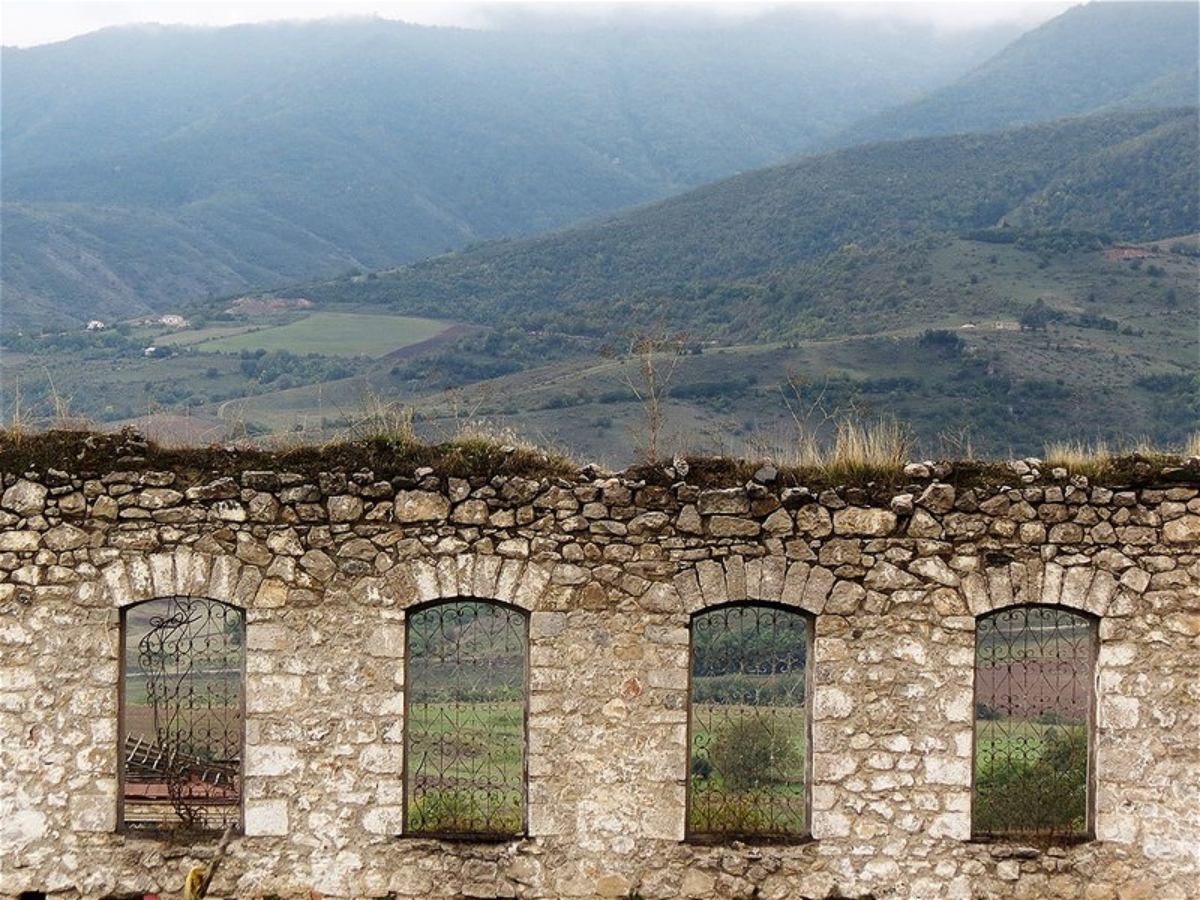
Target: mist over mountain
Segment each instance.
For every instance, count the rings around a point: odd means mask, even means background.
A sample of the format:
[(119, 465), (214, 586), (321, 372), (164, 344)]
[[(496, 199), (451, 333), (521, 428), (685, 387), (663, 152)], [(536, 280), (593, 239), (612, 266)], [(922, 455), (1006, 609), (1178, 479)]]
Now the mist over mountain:
[(1092, 2), (1071, 9), (1026, 34), (973, 71), (922, 98), (882, 112), (848, 128), (832, 144), (846, 146), (880, 140), (990, 130), (1106, 111), (1196, 106), (1200, 101), (1200, 7), (1190, 2)]
[(471, 31), (362, 20), (241, 26), (217, 30), (162, 27), (114, 28), (52, 46), (3, 50), (3, 280), (6, 328), (133, 315), (189, 298), (355, 268), (377, 268), (427, 256), (474, 240), (535, 233), (667, 195), (803, 152), (857, 120), (944, 83), (977, 64), (1014, 35), (1008, 26), (951, 35), (912, 22), (847, 20), (827, 12), (795, 9), (724, 27), (603, 27), (567, 31)]
[(385, 304), (399, 312), (584, 334), (607, 335), (665, 324), (704, 338), (756, 340), (795, 336), (810, 327), (814, 315), (798, 286), (795, 294), (759, 289), (777, 274), (832, 258), (835, 267), (865, 251), (987, 229), (1090, 232), (1111, 241), (1147, 242), (1200, 231), (1200, 162), (1197, 157), (1197, 112), (1186, 110), (1100, 115), (995, 132), (872, 144), (745, 173), (604, 221), (534, 238), (488, 243), (407, 266), (368, 281), (358, 279), (305, 288), (315, 300)]

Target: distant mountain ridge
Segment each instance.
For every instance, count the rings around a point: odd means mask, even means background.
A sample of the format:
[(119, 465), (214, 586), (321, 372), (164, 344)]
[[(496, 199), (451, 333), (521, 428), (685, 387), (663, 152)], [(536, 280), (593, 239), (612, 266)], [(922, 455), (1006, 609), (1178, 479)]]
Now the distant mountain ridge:
[[(783, 297), (751, 286), (800, 266), (813, 265), (847, 247), (868, 249), (996, 227), (1088, 231), (1119, 240), (1147, 241), (1200, 231), (1200, 163), (1197, 152), (1197, 111), (1183, 110), (1092, 116), (990, 133), (871, 144), (743, 174), (605, 221), (538, 238), (493, 242), (417, 263), (367, 281), (337, 282), (305, 289), (316, 300), (384, 304), (397, 311), (495, 325), (602, 335), (664, 323), (706, 337), (746, 340), (783, 333), (796, 308)], [(714, 327), (706, 327), (706, 306), (714, 289), (724, 294), (728, 306)]]
[(831, 143), (839, 147), (882, 140), (988, 130), (1099, 112), (1200, 105), (1200, 3), (1160, 2), (1092, 2), (1071, 9), (1026, 34), (972, 72), (922, 98), (882, 112), (848, 128)]
[(419, 258), (477, 239), (533, 233), (633, 205), (802, 152), (854, 120), (945, 81), (984, 58), (1011, 36), (1001, 29), (948, 39), (926, 26), (852, 22), (828, 13), (797, 10), (722, 29), (597, 29), (568, 33), (479, 32), (421, 27), (377, 20), (243, 26), (215, 31), (180, 28), (115, 29), (47, 47), (3, 51), (3, 276), (6, 327), (124, 316), (185, 299), (351, 268), (376, 268)]
[[(122, 318), (205, 296), (279, 285), (302, 278), (397, 265), (481, 240), (534, 234), (599, 217), (743, 171), (748, 175), (682, 202), (701, 203), (757, 183), (753, 169), (810, 152), (822, 142), (978, 130), (1109, 110), (1195, 106), (1196, 7), (1195, 3), (1093, 3), (1073, 9), (1001, 49), (1000, 32), (943, 35), (910, 23), (847, 20), (814, 10), (788, 10), (730, 28), (624, 30), (605, 28), (566, 33), (471, 32), (369, 20), (245, 26), (214, 31), (168, 28), (110, 30), (49, 47), (3, 51), (3, 262), (4, 328), (77, 327), (90, 318)], [(742, 251), (711, 244), (713, 230), (741, 231), (743, 221), (697, 221), (680, 245), (702, 247), (687, 274), (697, 278)], [(875, 202), (851, 192), (819, 197), (821, 170), (812, 186), (818, 223), (876, 215)], [(748, 271), (789, 264), (788, 245), (755, 244)], [(623, 275), (635, 287), (668, 283), (670, 273), (648, 259)], [(781, 232), (809, 241), (813, 229), (782, 217)], [(733, 201), (713, 214), (760, 218)], [(1139, 153), (1117, 148), (1136, 179)], [(993, 197), (976, 212), (982, 220), (1004, 205)], [(889, 114), (883, 110), (932, 89), (924, 99)], [(1185, 201), (1163, 214), (1189, 220)]]

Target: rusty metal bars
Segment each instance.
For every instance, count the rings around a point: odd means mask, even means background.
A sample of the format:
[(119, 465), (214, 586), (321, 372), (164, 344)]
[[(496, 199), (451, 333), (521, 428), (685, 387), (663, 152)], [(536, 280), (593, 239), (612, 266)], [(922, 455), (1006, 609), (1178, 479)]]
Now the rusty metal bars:
[(1012, 838), (1043, 842), (1084, 839), (1091, 834), (1093, 675), (1096, 655), (1097, 630), (1095, 618), (1061, 608), (1031, 605), (1003, 609), (980, 618), (977, 623), (975, 669), (975, 742), (972, 834), (977, 838)]
[(166, 830), (219, 830), (240, 821), (245, 614), (232, 606), (208, 599), (176, 596), (147, 601), (124, 611), (122, 630), (122, 825), (129, 829)]
[(405, 829), (407, 834), (459, 838), (499, 839), (525, 833), (525, 813), (528, 622), (525, 612), (493, 602), (467, 599), (439, 603), (409, 612), (406, 634), (407, 646), (405, 769)]
[(797, 840), (808, 835), (809, 658), (812, 628), (806, 613), (754, 602), (722, 606), (698, 614), (692, 619), (689, 718), (689, 769), (687, 799), (686, 834), (692, 840), (743, 839)]

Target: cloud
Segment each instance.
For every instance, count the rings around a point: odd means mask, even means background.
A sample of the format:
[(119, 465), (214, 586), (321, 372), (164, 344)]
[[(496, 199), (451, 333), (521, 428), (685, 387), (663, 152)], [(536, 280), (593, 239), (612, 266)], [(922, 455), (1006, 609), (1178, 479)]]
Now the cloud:
[(616, 0), (593, 3), (534, 3), (509, 0), (478, 2), (372, 2), (368, 0), (300, 0), (265, 2), (194, 2), (35, 2), (0, 2), (0, 40), (7, 46), (25, 47), (60, 41), (111, 26), (148, 23), (223, 26), (252, 22), (351, 16), (374, 16), (422, 24), (471, 28), (512, 27), (522, 24), (576, 26), (587, 23), (696, 21), (708, 24), (752, 18), (785, 7), (819, 8), (855, 18), (903, 18), (929, 21), (946, 30), (970, 29), (1004, 21), (1033, 26), (1066, 10), (1072, 3), (1041, 0), (915, 2), (882, 0), (829, 2), (782, 2), (698, 2), (690, 1), (645, 3)]

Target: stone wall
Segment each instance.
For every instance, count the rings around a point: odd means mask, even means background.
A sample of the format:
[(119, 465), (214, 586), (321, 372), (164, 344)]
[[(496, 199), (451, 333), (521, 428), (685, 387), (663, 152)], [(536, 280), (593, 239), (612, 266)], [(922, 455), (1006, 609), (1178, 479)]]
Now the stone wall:
[[(180, 846), (117, 832), (118, 610), (153, 597), (192, 594), (235, 604), (247, 613), (244, 835), (235, 838), (210, 893), (227, 897), (995, 898), (1182, 899), (1200, 897), (1200, 499), (1194, 471), (1132, 489), (1098, 486), (1014, 464), (1002, 484), (969, 484), (948, 466), (910, 466), (906, 486), (891, 491), (784, 487), (769, 466), (744, 484), (701, 487), (671, 468), (647, 480), (585, 472), (569, 478), (446, 477), (428, 469), (385, 479), (370, 471), (238, 471), (187, 485), (173, 471), (8, 471), (0, 501), (0, 898), (34, 891), (61, 898), (179, 892), (187, 867), (215, 844)], [(404, 612), (416, 604), (460, 595), (504, 601), (531, 612), (527, 837), (493, 844), (401, 838)], [(815, 614), (811, 842), (705, 845), (684, 842), (689, 619), (700, 609), (744, 598), (784, 604)], [(970, 841), (974, 629), (977, 615), (1016, 603), (1054, 603), (1100, 617), (1097, 675), (1095, 839), (1070, 846), (1038, 848)]]

